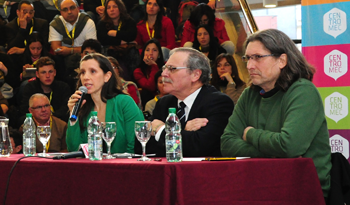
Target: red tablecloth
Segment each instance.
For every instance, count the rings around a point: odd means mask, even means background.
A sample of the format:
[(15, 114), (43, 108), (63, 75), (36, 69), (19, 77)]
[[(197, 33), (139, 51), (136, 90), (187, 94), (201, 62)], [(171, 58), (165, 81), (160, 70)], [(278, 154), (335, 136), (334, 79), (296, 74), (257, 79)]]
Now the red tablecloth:
[[(324, 201), (316, 170), (311, 159), (302, 158), (294, 159), (248, 159), (233, 161), (219, 161), (211, 162), (207, 161), (195, 162), (169, 163), (163, 158), (161, 162), (152, 161), (148, 162), (139, 162), (134, 159), (120, 159), (96, 161), (91, 161), (87, 159), (77, 159), (57, 160), (37, 158), (27, 158), (21, 160), (17, 165), (11, 177), (6, 204), (144, 204), (241, 204), (258, 205), (262, 204), (323, 205)], [(24, 155), (12, 155), (8, 158), (0, 158), (0, 200), (3, 201), (8, 174), (15, 161)]]

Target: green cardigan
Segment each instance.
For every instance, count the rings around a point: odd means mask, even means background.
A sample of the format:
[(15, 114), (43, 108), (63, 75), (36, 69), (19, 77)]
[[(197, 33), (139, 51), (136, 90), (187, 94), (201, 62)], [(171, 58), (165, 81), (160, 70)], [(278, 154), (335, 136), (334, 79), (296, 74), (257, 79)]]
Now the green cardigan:
[[(330, 186), (331, 152), (329, 141), (329, 136), (322, 100), (315, 86), (309, 81), (304, 78), (293, 83), (287, 92), (279, 91), (272, 96), (267, 98), (261, 97), (258, 91), (248, 88), (242, 94), (227, 125), (221, 138), (221, 151), (223, 156), (238, 157), (266, 157), (295, 158), (301, 156), (313, 159), (325, 198), (328, 194)], [(247, 132), (247, 141), (242, 140), (244, 129), (249, 126), (255, 127)]]
[[(120, 94), (115, 97), (111, 99), (107, 100), (105, 122), (116, 122), (117, 128), (117, 133), (115, 138), (111, 146), (111, 153), (134, 153), (134, 149), (135, 137), (134, 127), (135, 121), (143, 121), (144, 119), (143, 115), (141, 111), (137, 106), (134, 101), (130, 96), (124, 94)], [(86, 129), (81, 132), (78, 119), (72, 127), (69, 121), (66, 138), (68, 152), (69, 151), (77, 151), (80, 144), (84, 143), (88, 143), (88, 135)], [(91, 116), (90, 113), (85, 124), (86, 126)]]

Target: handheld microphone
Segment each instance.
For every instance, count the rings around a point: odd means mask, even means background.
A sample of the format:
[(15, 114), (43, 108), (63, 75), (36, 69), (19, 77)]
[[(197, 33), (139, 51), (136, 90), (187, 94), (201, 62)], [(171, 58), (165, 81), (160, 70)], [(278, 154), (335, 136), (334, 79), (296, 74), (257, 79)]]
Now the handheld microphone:
[(53, 159), (64, 159), (75, 158), (80, 157), (85, 158), (85, 155), (83, 151), (82, 150), (80, 151), (72, 152), (65, 154), (64, 154), (57, 156), (53, 157)]
[(75, 105), (72, 112), (70, 117), (70, 121), (75, 121), (77, 120), (77, 116), (82, 103), (84, 99), (85, 95), (88, 91), (86, 87), (84, 86), (80, 86), (79, 89), (82, 93), (80, 100), (79, 98)]

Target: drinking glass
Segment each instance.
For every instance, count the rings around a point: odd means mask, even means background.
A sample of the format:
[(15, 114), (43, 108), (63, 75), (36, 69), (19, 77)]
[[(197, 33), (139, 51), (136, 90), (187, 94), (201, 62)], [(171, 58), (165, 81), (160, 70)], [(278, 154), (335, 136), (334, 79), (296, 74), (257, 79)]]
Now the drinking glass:
[(113, 141), (116, 135), (116, 130), (117, 130), (115, 122), (101, 122), (103, 131), (102, 132), (102, 136), (108, 147), (108, 156), (107, 154), (106, 159), (113, 159), (116, 158), (111, 155), (111, 144)]
[(147, 156), (146, 158), (146, 144), (150, 138), (152, 129), (152, 126), (150, 121), (135, 121), (135, 133), (138, 140), (141, 144), (143, 153), (141, 158), (136, 161), (150, 161), (151, 159), (150, 160)]
[(43, 145), (43, 153), (41, 154), (37, 154), (40, 156), (46, 157), (50, 155), (46, 154), (46, 147), (47, 143), (49, 140), (51, 136), (51, 131), (50, 126), (38, 126), (37, 129), (37, 136), (39, 140)]

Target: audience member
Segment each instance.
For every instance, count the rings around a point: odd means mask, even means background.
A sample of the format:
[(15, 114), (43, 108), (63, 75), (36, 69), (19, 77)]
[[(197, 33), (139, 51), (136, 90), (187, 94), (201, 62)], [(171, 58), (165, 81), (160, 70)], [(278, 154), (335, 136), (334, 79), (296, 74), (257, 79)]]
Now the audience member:
[(175, 40), (175, 32), (174, 27), (171, 21), (168, 17), (164, 16), (164, 8), (162, 0), (147, 0), (145, 8), (146, 10), (146, 14), (144, 20), (141, 20), (137, 25), (137, 31), (138, 29), (136, 41), (140, 46), (144, 46), (146, 42), (153, 38), (157, 39), (162, 47), (162, 51), (165, 61), (169, 58), (169, 54), (170, 50), (176, 47)]
[(164, 90), (163, 80), (161, 74), (162, 74), (162, 70), (160, 70), (155, 74), (155, 78), (154, 78), (158, 95), (155, 96), (154, 99), (148, 101), (145, 106), (145, 112), (147, 112), (150, 114), (148, 115), (153, 115), (153, 111), (157, 102), (159, 99), (167, 94)]
[(216, 59), (213, 67), (213, 71), (212, 75), (211, 84), (223, 93), (227, 94), (233, 101), (236, 104), (241, 94), (246, 87), (246, 84), (240, 79), (237, 66), (235, 61), (231, 54), (220, 54)]
[(142, 61), (141, 62), (140, 67), (134, 70), (134, 78), (140, 88), (142, 88), (141, 95), (142, 102), (144, 107), (146, 102), (147, 102), (153, 98), (155, 94), (156, 88), (154, 77), (155, 73), (164, 65), (163, 53), (162, 55), (160, 44), (157, 39), (150, 39), (145, 45), (143, 50), (141, 54)]
[(137, 86), (134, 82), (130, 81), (125, 81), (122, 76), (123, 76), (123, 70), (120, 66), (118, 62), (115, 58), (109, 56), (107, 58), (110, 62), (117, 76), (121, 81), (122, 90), (128, 94), (133, 98), (135, 102), (142, 111), (141, 97)]
[(62, 59), (64, 59), (65, 65), (68, 72), (77, 68), (80, 60), (81, 47), (84, 41), (88, 39), (96, 39), (96, 30), (94, 22), (90, 19), (88, 15), (79, 12), (79, 8), (78, 3), (74, 0), (63, 0), (60, 6), (60, 10), (61, 16), (56, 16), (50, 24), (49, 42), (51, 42), (51, 48), (55, 51), (56, 55), (61, 56)]
[[(0, 106), (1, 110), (0, 112), (0, 116), (4, 116), (7, 112), (9, 108), (9, 106), (8, 102), (1, 92), (0, 90)], [(1, 65), (1, 61), (0, 63)]]
[(46, 20), (38, 18), (34, 18), (34, 14), (35, 12), (33, 4), (26, 0), (22, 0), (18, 6), (17, 14), (17, 18), (14, 19), (6, 25), (6, 38), (8, 46), (8, 55), (17, 54), (21, 54), (25, 51), (26, 40), (28, 36), (34, 32), (39, 33), (45, 41), (43, 42), (48, 42), (48, 23)]
[[(122, 153), (126, 152), (130, 153), (134, 153), (134, 148), (135, 138), (134, 127), (135, 121), (144, 120), (141, 110), (137, 106), (131, 97), (123, 93), (118, 82), (119, 81), (117, 76), (113, 70), (112, 66), (108, 59), (101, 54), (93, 53), (85, 56), (81, 61), (79, 79), (77, 87), (83, 85), (87, 87), (88, 91), (86, 95), (81, 108), (78, 114), (78, 120), (75, 122), (70, 121), (68, 125), (67, 134), (67, 143), (68, 151), (77, 151), (81, 143), (88, 143), (88, 136), (87, 131), (88, 121), (91, 116), (91, 111), (97, 111), (99, 120), (102, 122), (116, 122), (117, 128), (116, 139), (112, 142), (111, 151), (113, 153)], [(77, 90), (70, 98), (68, 102), (69, 111), (72, 112), (73, 108), (78, 100), (81, 96), (81, 91)]]
[(11, 10), (11, 6), (19, 2), (18, 0), (14, 1), (9, 1), (1, 0), (0, 3), (0, 17), (5, 20), (5, 19), (7, 20), (9, 18)]
[(107, 46), (112, 45), (116, 45), (116, 46), (134, 41), (136, 37), (137, 33), (136, 23), (129, 15), (126, 10), (125, 6), (121, 0), (107, 0), (106, 6), (104, 10), (104, 14), (101, 20), (97, 25), (97, 36), (102, 45)]
[(208, 5), (204, 4), (198, 4), (195, 8), (191, 13), (190, 18), (185, 22), (182, 35), (181, 42), (181, 46), (192, 47), (192, 43), (195, 38), (195, 29), (200, 25), (206, 24), (213, 32), (215, 37), (219, 39), (219, 44), (229, 53), (232, 55), (234, 52), (234, 44), (230, 40), (227, 34), (225, 26), (225, 22), (221, 19), (215, 17), (214, 11)]
[(196, 28), (195, 34), (195, 38), (193, 42), (193, 46), (192, 47), (198, 50), (208, 57), (210, 61), (211, 65), (211, 67), (213, 67), (213, 63), (218, 55), (222, 53), (226, 53), (226, 50), (219, 45), (216, 38), (214, 36), (212, 31), (209, 27), (208, 25), (201, 25)]
[(243, 60), (247, 62), (247, 66), (252, 84), (242, 94), (237, 104), (221, 139), (221, 153), (227, 157), (250, 157), (293, 158), (304, 157), (313, 159), (325, 198), (330, 187), (331, 153), (328, 129), (321, 97), (317, 89), (311, 81), (315, 70), (306, 60), (290, 38), (282, 32), (274, 29), (268, 29), (253, 34), (246, 40), (245, 47), (246, 51)]
[(43, 6), (46, 10), (46, 17), (45, 19), (49, 22), (51, 22), (54, 18), (56, 15), (60, 15), (60, 8), (59, 6), (63, 0), (38, 0)]
[[(50, 102), (46, 95), (40, 93), (36, 93), (31, 96), (29, 100), (29, 112), (31, 113), (36, 126), (50, 126), (51, 130), (51, 136), (47, 144), (46, 148), (46, 152), (62, 152), (67, 151), (66, 137), (67, 123), (56, 117), (52, 115), (50, 108)], [(43, 152), (43, 146), (37, 137), (36, 139), (36, 152), (38, 153)]]
[(11, 141), (12, 151), (13, 149), (12, 154), (21, 154), (22, 152), (23, 142), (23, 138), (21, 134), (16, 130), (11, 128), (9, 128), (10, 139)]
[(213, 86), (208, 85), (211, 68), (207, 57), (197, 50), (190, 48), (176, 48), (169, 53), (172, 54), (163, 69), (162, 75), (165, 92), (170, 94), (159, 99), (153, 112), (153, 119), (152, 124), (154, 137), (147, 143), (151, 147), (146, 149), (152, 153), (156, 152), (158, 156), (165, 156), (165, 136), (164, 123), (168, 115), (168, 108), (173, 107), (178, 108), (178, 116), (181, 112), (183, 117), (180, 116), (183, 153), (183, 157), (188, 157), (221, 156), (220, 145), (220, 138), (231, 114), (234, 107), (232, 100), (226, 95), (218, 91)]
[(28, 108), (28, 102), (31, 96), (36, 93), (41, 93), (48, 97), (51, 107), (52, 114), (57, 117), (64, 121), (68, 121), (68, 108), (66, 103), (68, 100), (71, 93), (69, 86), (65, 83), (61, 81), (56, 80), (55, 77), (56, 76), (55, 63), (51, 58), (47, 57), (41, 57), (37, 62), (36, 66), (37, 68), (36, 74), (37, 78), (24, 86), (23, 90), (22, 99), (20, 107), (20, 111), (22, 116), (20, 120), (23, 122)]

